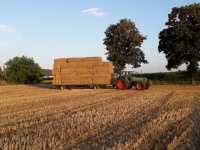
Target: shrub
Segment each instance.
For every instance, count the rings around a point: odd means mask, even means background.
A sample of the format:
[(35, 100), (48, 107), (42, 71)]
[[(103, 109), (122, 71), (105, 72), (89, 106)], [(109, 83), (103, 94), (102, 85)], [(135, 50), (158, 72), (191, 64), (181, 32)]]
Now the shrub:
[(15, 57), (7, 62), (6, 62), (5, 66), (5, 70), (6, 78), (9, 82), (16, 83), (29, 84), (36, 83), (40, 82), (42, 75), (42, 70), (40, 66), (36, 63), (34, 62), (33, 58), (29, 58), (24, 56), (20, 57)]
[[(152, 81), (154, 82), (152, 83), (159, 84), (169, 84), (167, 83), (174, 84), (192, 84), (192, 82), (191, 77), (189, 73), (185, 71), (179, 71), (177, 72), (169, 72), (153, 73), (136, 74), (133, 76), (142, 77), (146, 77)], [(197, 76), (195, 79), (197, 83), (200, 81), (200, 71), (199, 73), (198, 71)]]

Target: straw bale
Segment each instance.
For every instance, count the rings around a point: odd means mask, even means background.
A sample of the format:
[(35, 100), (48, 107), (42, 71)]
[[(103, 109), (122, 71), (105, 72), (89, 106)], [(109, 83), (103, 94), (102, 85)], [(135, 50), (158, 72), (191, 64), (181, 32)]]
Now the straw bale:
[(73, 62), (101, 62), (102, 61), (101, 57), (83, 57), (81, 58), (67, 58), (67, 62), (70, 62), (68, 63)]
[(64, 63), (79, 62), (101, 62), (102, 60), (102, 58), (100, 57), (83, 57), (81, 58), (61, 58), (55, 59), (55, 62), (58, 63)]
[(55, 59), (54, 64), (53, 74), (54, 76), (53, 84), (60, 84), (77, 85), (96, 84), (110, 84), (111, 82), (111, 75), (113, 71), (111, 62), (102, 62), (102, 61), (101, 57), (87, 57), (83, 58), (65, 58)]

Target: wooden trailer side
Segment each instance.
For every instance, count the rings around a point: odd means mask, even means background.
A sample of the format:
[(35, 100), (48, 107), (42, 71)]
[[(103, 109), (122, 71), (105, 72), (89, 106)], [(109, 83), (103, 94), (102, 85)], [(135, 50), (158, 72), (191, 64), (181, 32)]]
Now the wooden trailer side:
[(103, 62), (101, 58), (99, 57), (89, 57), (85, 58), (66, 58), (56, 59), (54, 62), (54, 66), (53, 73), (54, 77), (53, 82), (54, 85), (107, 85), (111, 84), (112, 75), (113, 69), (112, 63), (110, 62)]

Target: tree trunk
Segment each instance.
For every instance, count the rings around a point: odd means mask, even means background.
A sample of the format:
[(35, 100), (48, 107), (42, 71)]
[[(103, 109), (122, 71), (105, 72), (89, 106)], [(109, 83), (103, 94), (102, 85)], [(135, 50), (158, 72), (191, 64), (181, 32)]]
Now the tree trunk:
[(192, 73), (191, 74), (191, 81), (192, 85), (193, 85), (197, 84), (195, 82), (195, 78), (198, 68), (198, 63), (197, 62), (193, 62), (191, 61), (187, 68), (188, 72)]
[(196, 72), (192, 72), (194, 73), (191, 73), (191, 79), (192, 85), (196, 85), (196, 79), (195, 81), (196, 77)]

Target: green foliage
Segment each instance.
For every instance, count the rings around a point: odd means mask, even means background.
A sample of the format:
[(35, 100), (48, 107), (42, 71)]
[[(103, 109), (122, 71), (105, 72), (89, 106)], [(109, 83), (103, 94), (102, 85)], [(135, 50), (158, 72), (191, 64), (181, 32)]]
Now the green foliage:
[[(189, 73), (185, 71), (179, 71), (177, 72), (170, 72), (154, 73), (137, 74), (136, 74), (133, 76), (140, 77), (146, 77), (150, 80), (155, 84), (192, 84), (191, 77)], [(197, 72), (197, 76), (196, 81), (198, 84), (200, 81), (200, 72)]]
[(35, 61), (31, 58), (27, 58), (29, 57), (21, 56), (23, 57), (15, 57), (7, 62), (6, 61), (5, 67), (5, 71), (7, 79), (10, 82), (16, 83), (20, 83), (27, 84), (36, 83), (40, 82), (40, 81), (42, 74), (42, 70), (38, 64), (34, 62)]
[(146, 38), (142, 35), (140, 33), (137, 28), (136, 29), (135, 23), (130, 20), (126, 19), (122, 19), (119, 23), (111, 25), (108, 27), (105, 33), (106, 36), (104, 40), (104, 44), (106, 45), (107, 53), (107, 59), (113, 62), (114, 68), (115, 73), (117, 73), (121, 75), (122, 70), (125, 69), (126, 64), (132, 65), (132, 67), (136, 68), (141, 66), (141, 63), (147, 63), (147, 61), (143, 52), (141, 49), (141, 46), (143, 42)]
[(168, 60), (167, 69), (177, 68), (179, 66), (183, 64), (187, 64), (187, 71), (191, 73), (193, 73), (197, 71), (199, 66), (198, 62), (200, 61), (200, 4), (194, 4), (190, 5), (178, 8), (177, 7), (173, 8), (171, 13), (169, 15), (168, 22), (166, 22), (167, 28), (161, 31), (159, 37), (160, 40), (159, 45), (159, 52), (163, 52), (166, 56), (167, 60)]
[(0, 66), (0, 80), (4, 80), (4, 74), (2, 68)]

